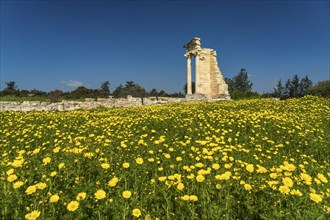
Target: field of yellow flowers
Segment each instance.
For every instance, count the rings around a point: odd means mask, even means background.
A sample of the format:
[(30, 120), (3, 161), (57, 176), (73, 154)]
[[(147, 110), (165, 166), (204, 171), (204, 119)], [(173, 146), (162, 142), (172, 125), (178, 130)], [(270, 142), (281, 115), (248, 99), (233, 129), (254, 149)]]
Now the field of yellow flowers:
[(158, 106), (128, 108), (98, 109), (90, 111), (49, 112), (1, 112), (0, 137), (0, 219), (182, 219), (330, 219), (330, 100), (308, 96), (304, 98), (283, 101), (263, 100), (180, 103)]

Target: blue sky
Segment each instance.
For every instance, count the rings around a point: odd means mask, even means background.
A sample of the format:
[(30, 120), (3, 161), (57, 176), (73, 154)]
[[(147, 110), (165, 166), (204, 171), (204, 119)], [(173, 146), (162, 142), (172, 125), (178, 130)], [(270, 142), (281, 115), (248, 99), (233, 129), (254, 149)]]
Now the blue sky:
[(153, 88), (170, 92), (181, 91), (186, 81), (186, 62), (183, 45), (194, 37), (201, 37), (202, 47), (216, 49), (218, 62), (223, 75), (230, 78), (236, 75), (242, 67), (247, 70), (255, 92), (270, 92), (276, 80), (285, 80), (297, 74), (301, 77), (308, 75), (314, 83), (330, 78), (329, 51), (329, 1), (248, 1), (176, 1), (172, 0), (162, 1), (61, 1), (1, 0), (1, 89), (5, 88), (5, 82), (15, 81), (20, 89), (36, 89), (47, 91), (58, 89), (66, 91), (73, 90), (76, 86), (83, 85), (90, 88), (99, 88), (101, 83), (107, 80), (111, 83), (111, 91), (121, 83), (132, 80), (149, 90)]

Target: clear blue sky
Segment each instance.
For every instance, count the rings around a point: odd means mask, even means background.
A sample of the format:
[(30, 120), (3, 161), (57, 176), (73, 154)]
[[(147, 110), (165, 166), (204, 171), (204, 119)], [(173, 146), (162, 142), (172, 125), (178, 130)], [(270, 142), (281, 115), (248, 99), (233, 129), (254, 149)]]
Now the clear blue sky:
[(329, 79), (329, 9), (329, 1), (281, 1), (176, 1), (172, 0), (162, 1), (61, 1), (1, 0), (1, 89), (5, 88), (5, 82), (15, 81), (20, 89), (37, 89), (45, 91), (60, 89), (65, 91), (72, 90), (80, 84), (91, 88), (99, 88), (101, 83), (107, 80), (111, 82), (111, 91), (121, 83), (132, 80), (149, 90), (155, 88), (169, 92), (181, 91), (186, 81), (186, 62), (183, 45), (194, 37), (201, 37), (202, 46), (217, 50), (219, 67), (225, 77), (234, 77), (242, 67), (247, 69), (254, 91), (263, 92), (271, 91), (275, 81), (280, 79), (285, 80), (297, 74), (301, 77), (308, 75), (314, 83)]

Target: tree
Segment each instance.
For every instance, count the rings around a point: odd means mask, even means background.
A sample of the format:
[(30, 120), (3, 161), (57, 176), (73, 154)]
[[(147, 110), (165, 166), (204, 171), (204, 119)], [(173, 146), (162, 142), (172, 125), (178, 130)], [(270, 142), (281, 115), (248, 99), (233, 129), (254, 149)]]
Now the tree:
[[(192, 83), (192, 95), (193, 93), (194, 95), (195, 91), (196, 86), (194, 81), (192, 81), (191, 85)], [(185, 94), (187, 94), (187, 83), (186, 83), (183, 88)]]
[(56, 90), (48, 92), (47, 96), (48, 96), (51, 101), (51, 102), (55, 102), (59, 101), (59, 97), (63, 94), (63, 91), (59, 90)]
[(302, 77), (301, 81), (296, 73), (292, 78), (287, 80), (285, 84), (285, 86), (283, 90), (283, 94), (279, 96), (277, 96), (278, 94), (278, 85), (276, 90), (275, 88), (274, 91), (273, 95), (282, 99), (300, 97), (302, 97), (306, 95), (308, 90), (312, 85), (312, 81), (309, 79), (307, 75), (303, 78)]
[(185, 96), (186, 95), (181, 92), (175, 92), (167, 95), (170, 97), (184, 98), (185, 97)]
[(2, 91), (1, 90), (1, 95), (4, 96), (19, 96), (19, 90), (17, 88), (15, 81), (8, 81), (10, 82), (6, 82), (6, 86), (7, 84), (6, 88)]
[(162, 97), (168, 97), (169, 95), (163, 90), (162, 89), (159, 93), (159, 96)]
[(110, 85), (109, 81), (106, 81), (102, 83), (100, 89), (101, 94), (105, 96), (109, 96), (110, 94)]
[(36, 89), (31, 89), (33, 90), (30, 90), (29, 94), (30, 94), (34, 96), (46, 96), (47, 93)]
[(119, 98), (124, 97), (124, 88), (122, 84), (120, 84), (120, 85), (116, 87), (112, 94), (114, 96), (112, 97)]
[(291, 85), (290, 92), (290, 97), (297, 97), (301, 96), (299, 94), (299, 86), (300, 82), (299, 78), (297, 74), (295, 74), (291, 80), (290, 85)]
[(252, 88), (253, 83), (248, 79), (248, 74), (246, 70), (247, 69), (242, 68), (238, 74), (238, 75), (233, 78), (233, 79), (235, 90), (238, 90), (244, 92), (249, 92), (253, 89)]
[(292, 86), (291, 88), (291, 83), (290, 79), (288, 79), (285, 84), (284, 92), (283, 94), (283, 98), (288, 98), (292, 96), (290, 95), (294, 92), (291, 91)]
[(308, 90), (312, 85), (313, 84), (311, 80), (309, 79), (307, 75), (305, 77), (301, 79), (299, 87), (299, 92), (300, 96), (304, 96), (307, 95)]
[(228, 91), (230, 94), (234, 91), (235, 87), (234, 89), (234, 84), (233, 80), (229, 78), (225, 78), (225, 82), (227, 83), (228, 87)]
[(283, 81), (279, 80), (276, 86), (276, 88), (274, 88), (274, 94), (273, 92), (274, 97), (282, 98), (284, 94), (284, 85), (283, 87), (282, 82)]
[(330, 80), (326, 80), (324, 81), (320, 81), (315, 85), (308, 88), (307, 94), (311, 95), (315, 95), (319, 96), (326, 97), (330, 98)]
[(14, 81), (8, 81), (10, 82), (6, 82), (7, 87), (4, 89), (13, 91), (17, 90), (16, 82)]
[[(69, 93), (65, 94), (65, 97), (71, 99), (89, 98), (94, 98), (98, 95), (96, 94), (95, 94), (94, 90), (86, 88), (85, 86), (79, 86), (74, 90)], [(98, 90), (95, 91), (98, 92)]]
[(248, 79), (248, 74), (246, 70), (247, 69), (242, 68), (238, 74), (231, 79), (227, 78), (225, 79), (228, 86), (229, 93), (231, 93), (235, 91), (246, 92), (251, 92), (253, 83)]
[(125, 98), (128, 96), (126, 95), (131, 95), (134, 97), (140, 97), (142, 98), (146, 96), (146, 91), (144, 88), (137, 84), (132, 81), (126, 81), (126, 83), (124, 87), (121, 83), (113, 92), (113, 96), (116, 98)]
[(158, 92), (157, 89), (153, 88), (149, 93), (150, 96), (154, 96), (157, 97), (158, 96)]
[(228, 86), (228, 90), (231, 96), (231, 98), (235, 99), (250, 98), (259, 97), (258, 93), (252, 92), (252, 87), (253, 83), (248, 79), (248, 74), (246, 70), (247, 69), (242, 68), (238, 74), (231, 79), (229, 78), (225, 78), (225, 80)]

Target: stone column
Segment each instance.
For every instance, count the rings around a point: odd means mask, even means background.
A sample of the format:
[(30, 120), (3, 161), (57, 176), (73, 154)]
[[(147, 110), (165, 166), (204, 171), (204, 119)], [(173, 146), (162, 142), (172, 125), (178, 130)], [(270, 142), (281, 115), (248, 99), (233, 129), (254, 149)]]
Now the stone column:
[(192, 80), (191, 65), (191, 56), (188, 54), (186, 54), (187, 60), (187, 95), (191, 95), (192, 93)]
[(200, 93), (199, 88), (200, 72), (201, 71), (200, 64), (200, 54), (197, 53), (195, 57), (195, 78), (196, 76), (195, 83), (195, 92), (196, 94)]

